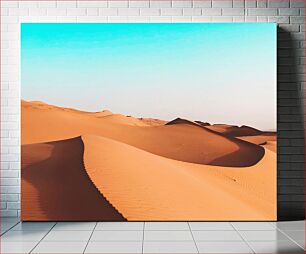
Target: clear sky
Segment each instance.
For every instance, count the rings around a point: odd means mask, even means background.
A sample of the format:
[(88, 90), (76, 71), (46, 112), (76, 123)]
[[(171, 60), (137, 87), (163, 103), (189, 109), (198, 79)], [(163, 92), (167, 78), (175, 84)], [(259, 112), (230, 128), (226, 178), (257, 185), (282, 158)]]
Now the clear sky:
[(26, 100), (37, 100), (56, 105), (91, 111), (109, 110), (113, 112), (138, 117), (150, 117), (171, 120), (178, 117), (215, 123), (224, 123), (240, 125), (249, 125), (264, 130), (276, 130), (276, 24), (260, 23), (145, 23), (97, 23), (45, 24), (30, 23), (21, 25), (21, 72), (22, 98)]

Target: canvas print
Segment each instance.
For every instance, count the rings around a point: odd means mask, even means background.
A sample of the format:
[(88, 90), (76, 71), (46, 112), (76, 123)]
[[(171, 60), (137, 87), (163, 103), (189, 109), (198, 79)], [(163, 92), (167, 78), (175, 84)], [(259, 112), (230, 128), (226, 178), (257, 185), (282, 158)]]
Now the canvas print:
[(21, 27), (21, 152), (21, 218), (26, 221), (70, 220), (137, 221), (235, 221), (276, 220), (276, 25), (265, 23), (238, 23), (234, 24), (216, 23), (38, 23), (23, 23)]

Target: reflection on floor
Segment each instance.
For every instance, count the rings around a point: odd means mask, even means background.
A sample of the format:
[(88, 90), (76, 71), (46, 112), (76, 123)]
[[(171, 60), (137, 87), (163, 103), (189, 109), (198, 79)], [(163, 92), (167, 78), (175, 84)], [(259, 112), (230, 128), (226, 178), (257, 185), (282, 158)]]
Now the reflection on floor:
[(46, 222), (33, 222), (21, 223), (15, 218), (1, 218), (1, 253), (305, 253), (305, 221), (281, 222), (159, 222)]

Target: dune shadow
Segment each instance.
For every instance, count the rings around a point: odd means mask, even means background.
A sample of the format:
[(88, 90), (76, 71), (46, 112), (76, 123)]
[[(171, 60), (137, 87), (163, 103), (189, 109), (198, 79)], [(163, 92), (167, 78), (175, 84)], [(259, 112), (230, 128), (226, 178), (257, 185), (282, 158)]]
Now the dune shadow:
[(42, 221), (63, 220), (67, 221), (86, 220), (97, 220), (124, 221), (126, 220), (123, 216), (96, 188), (86, 173), (83, 163), (83, 158), (84, 146), (81, 137), (71, 139), (45, 143), (27, 145), (23, 145), (21, 150), (22, 158), (22, 168), (21, 172), (22, 178), (21, 191), (21, 216), (23, 221), (38, 220)]

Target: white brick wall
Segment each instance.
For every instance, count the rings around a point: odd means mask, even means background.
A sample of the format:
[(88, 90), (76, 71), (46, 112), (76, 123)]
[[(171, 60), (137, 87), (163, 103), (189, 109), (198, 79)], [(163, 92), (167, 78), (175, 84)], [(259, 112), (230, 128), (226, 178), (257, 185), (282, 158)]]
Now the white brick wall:
[[(305, 4), (304, 0), (175, 0), (140, 0), (78, 1), (2, 1), (1, 6), (1, 172), (1, 216), (19, 216), (20, 198), (20, 108), (19, 41), (19, 23), (24, 22), (212, 22), (276, 22), (281, 24), (282, 30), (279, 35), (279, 47), (295, 49), (295, 59), (284, 51), (278, 60), (284, 71), (289, 70), (288, 74), (279, 75), (284, 82), (280, 87), (286, 87), (287, 82), (300, 82), (301, 87), (305, 86), (304, 82), (305, 46), (304, 39)], [(295, 66), (297, 80), (291, 80), (289, 64)], [(288, 30), (291, 34), (281, 33)]]

